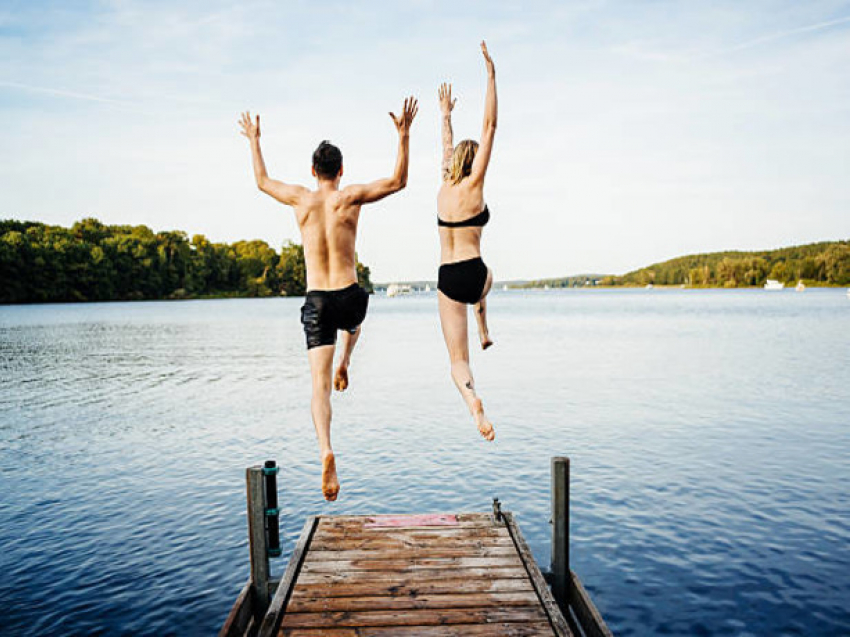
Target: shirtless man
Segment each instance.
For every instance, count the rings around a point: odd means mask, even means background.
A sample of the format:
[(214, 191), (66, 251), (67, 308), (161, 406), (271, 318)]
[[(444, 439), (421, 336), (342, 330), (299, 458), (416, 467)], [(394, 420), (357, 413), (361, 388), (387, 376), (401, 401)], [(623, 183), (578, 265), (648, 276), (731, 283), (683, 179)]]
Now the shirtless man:
[(312, 417), (318, 438), (322, 463), (322, 491), (326, 500), (335, 501), (340, 489), (330, 437), (331, 407), (331, 379), (337, 332), (342, 331), (342, 351), (333, 384), (339, 392), (348, 387), (348, 369), (352, 352), (360, 334), (368, 303), (368, 295), (357, 283), (355, 244), (361, 205), (374, 202), (403, 189), (407, 184), (409, 157), (409, 131), (418, 109), (416, 99), (406, 98), (400, 117), (390, 113), (399, 135), (397, 158), (393, 176), (363, 185), (350, 185), (340, 190), (340, 181), (343, 174), (342, 155), (338, 148), (324, 140), (314, 152), (312, 173), (317, 179), (316, 190), (285, 183), (268, 177), (260, 147), (260, 118), (252, 119), (249, 112), (243, 113), (240, 122), (242, 134), (249, 138), (255, 179), (259, 189), (282, 203), (293, 207), (301, 234), (306, 265), (307, 293), (300, 315), (305, 333), (312, 378)]

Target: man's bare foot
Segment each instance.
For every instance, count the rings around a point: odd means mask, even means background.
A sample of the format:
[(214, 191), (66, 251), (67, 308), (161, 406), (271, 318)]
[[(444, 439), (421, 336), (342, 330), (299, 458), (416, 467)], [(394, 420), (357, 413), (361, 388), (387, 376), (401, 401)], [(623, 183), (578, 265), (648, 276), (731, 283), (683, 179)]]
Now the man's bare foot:
[(481, 344), (482, 350), (486, 350), (494, 344), (494, 341), (488, 337), (481, 339)]
[(334, 380), (334, 387), (336, 391), (342, 392), (346, 390), (349, 384), (347, 366), (340, 365), (337, 369)]
[(495, 432), (492, 424), (487, 418), (484, 413), (482, 400), (476, 397), (473, 407), (473, 417), (480, 433), (486, 440), (493, 441), (495, 437)]
[(333, 452), (327, 451), (322, 454), (322, 489), (324, 497), (327, 501), (336, 501), (340, 489), (340, 485), (338, 480), (335, 463), (335, 458)]

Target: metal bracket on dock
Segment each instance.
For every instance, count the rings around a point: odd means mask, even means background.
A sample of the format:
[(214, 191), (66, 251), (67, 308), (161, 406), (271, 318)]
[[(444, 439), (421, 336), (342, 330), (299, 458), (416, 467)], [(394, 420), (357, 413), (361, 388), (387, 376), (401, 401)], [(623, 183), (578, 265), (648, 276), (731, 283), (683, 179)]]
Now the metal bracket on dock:
[(493, 498), (493, 514), (497, 522), (501, 522), (503, 519), (501, 508), (501, 504), (498, 498)]
[(279, 532), (279, 512), (277, 488), (277, 476), (279, 469), (274, 460), (267, 460), (262, 469), (265, 485), (265, 501), (264, 512), (266, 519), (266, 549), (269, 557), (279, 557), (282, 553), (280, 545)]

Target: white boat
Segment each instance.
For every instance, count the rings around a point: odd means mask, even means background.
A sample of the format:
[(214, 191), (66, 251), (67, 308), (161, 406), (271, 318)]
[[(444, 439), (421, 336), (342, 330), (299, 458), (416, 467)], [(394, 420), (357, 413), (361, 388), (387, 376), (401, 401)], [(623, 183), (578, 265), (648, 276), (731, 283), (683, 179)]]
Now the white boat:
[(797, 292), (801, 292), (805, 291), (806, 287), (802, 280), (799, 280), (795, 288), (796, 293)]
[(431, 287), (430, 284), (426, 284), (424, 290), (425, 292), (429, 292), (431, 291)]
[(764, 285), (764, 290), (780, 290), (784, 289), (784, 284), (777, 280), (768, 279)]
[(847, 293), (847, 297), (850, 298), (850, 288), (848, 288)]
[(509, 289), (507, 284), (503, 284), (502, 289), (503, 291), (507, 291)]
[(654, 285), (650, 283), (645, 286), (645, 289), (649, 290), (654, 288)]
[(387, 297), (393, 297), (402, 295), (411, 294), (412, 290), (412, 286), (405, 284), (399, 284), (393, 283), (387, 286)]

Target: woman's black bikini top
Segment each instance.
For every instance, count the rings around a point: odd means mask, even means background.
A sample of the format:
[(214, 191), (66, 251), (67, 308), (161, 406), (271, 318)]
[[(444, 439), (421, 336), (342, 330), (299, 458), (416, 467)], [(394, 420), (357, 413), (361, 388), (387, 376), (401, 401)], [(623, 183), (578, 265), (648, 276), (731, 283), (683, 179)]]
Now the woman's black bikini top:
[(445, 221), (438, 216), (438, 226), (454, 228), (461, 227), (482, 227), (486, 225), (490, 218), (490, 212), (486, 204), (484, 208), (481, 212), (474, 216), (464, 220), (456, 222)]

